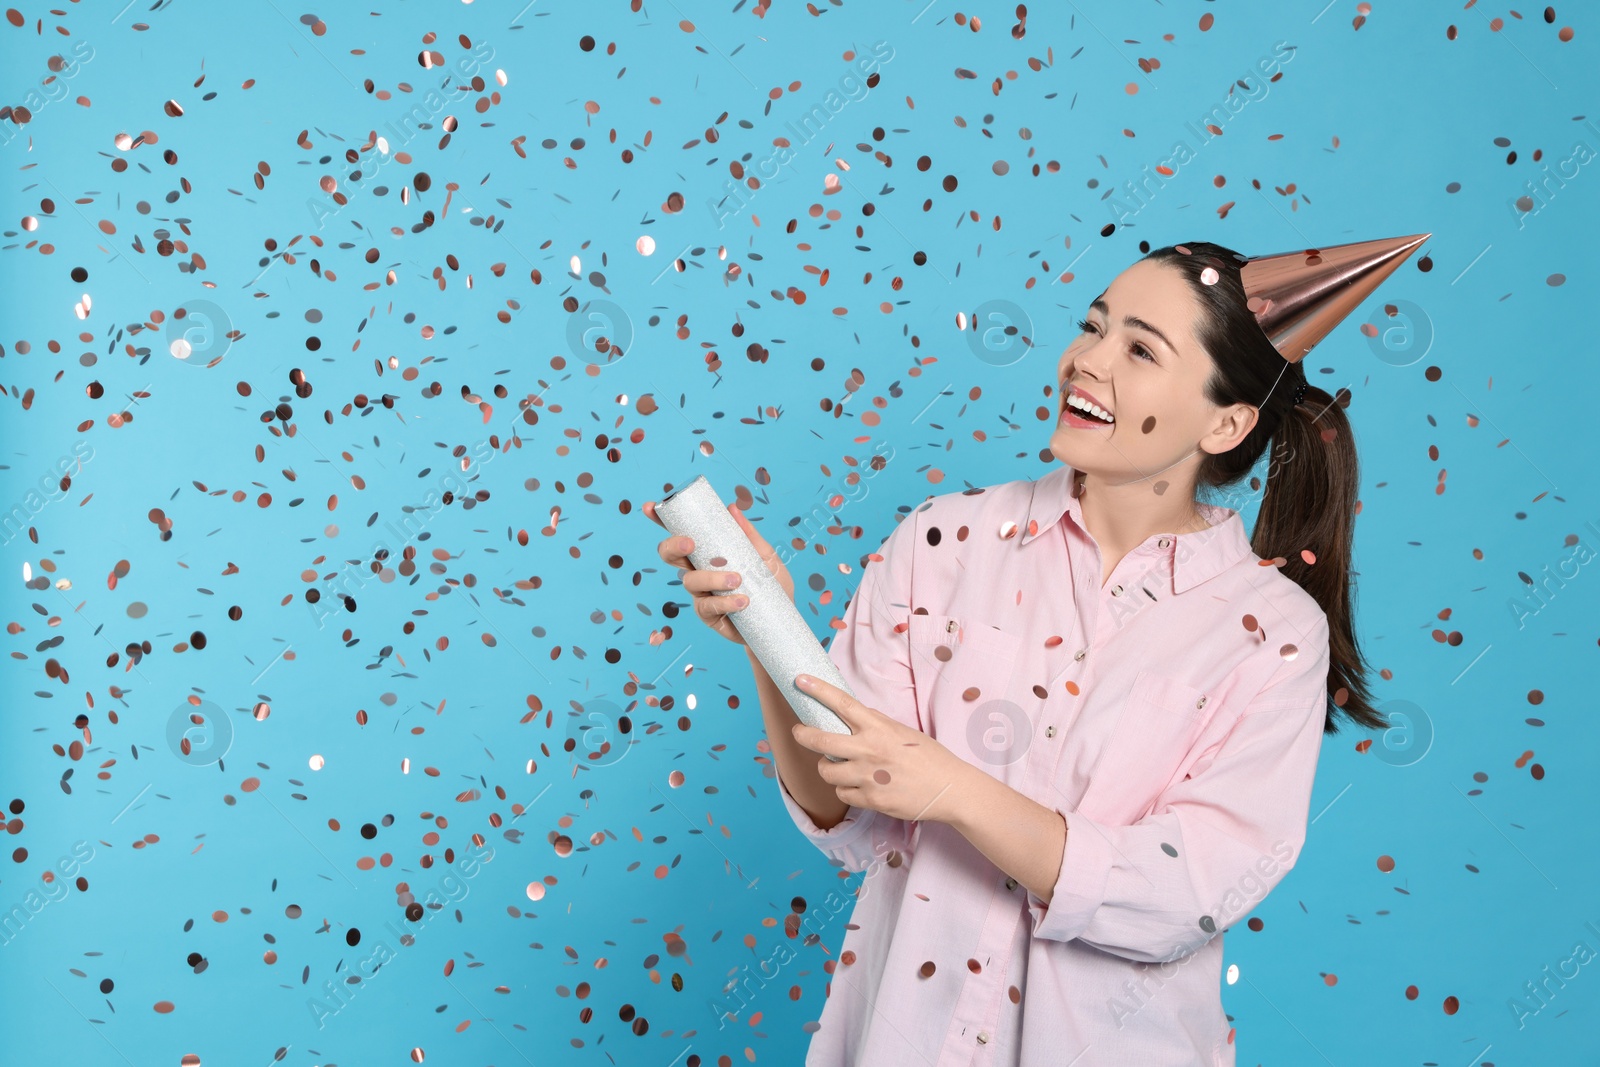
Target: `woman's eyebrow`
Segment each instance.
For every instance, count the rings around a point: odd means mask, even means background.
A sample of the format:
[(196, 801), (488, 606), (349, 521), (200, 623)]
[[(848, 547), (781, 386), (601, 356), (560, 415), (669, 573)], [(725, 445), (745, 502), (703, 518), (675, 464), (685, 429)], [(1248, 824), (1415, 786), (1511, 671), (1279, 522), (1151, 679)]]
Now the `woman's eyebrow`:
[[(1157, 337), (1176, 357), (1181, 354), (1163, 332), (1153, 325), (1131, 314), (1124, 316), (1123, 321), (1125, 325), (1147, 331)], [(1102, 298), (1097, 298), (1091, 303), (1090, 307), (1097, 310), (1110, 317), (1109, 307), (1101, 294)]]

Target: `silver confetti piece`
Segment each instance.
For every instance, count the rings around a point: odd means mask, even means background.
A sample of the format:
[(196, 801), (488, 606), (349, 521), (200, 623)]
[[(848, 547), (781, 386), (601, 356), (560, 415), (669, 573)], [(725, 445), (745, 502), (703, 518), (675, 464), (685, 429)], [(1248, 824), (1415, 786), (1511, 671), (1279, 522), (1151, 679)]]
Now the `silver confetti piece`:
[[(742, 583), (734, 590), (713, 590), (713, 595), (746, 595), (749, 599), (747, 606), (727, 616), (802, 722), (823, 731), (849, 735), (851, 729), (829, 707), (795, 687), (793, 679), (800, 672), (819, 678), (854, 696), (852, 691), (792, 601), (774, 577), (709, 481), (702, 475), (657, 502), (655, 513), (673, 535), (691, 537), (694, 547), (688, 558), (697, 569), (736, 571)], [(843, 762), (842, 758), (828, 755), (833, 762)]]

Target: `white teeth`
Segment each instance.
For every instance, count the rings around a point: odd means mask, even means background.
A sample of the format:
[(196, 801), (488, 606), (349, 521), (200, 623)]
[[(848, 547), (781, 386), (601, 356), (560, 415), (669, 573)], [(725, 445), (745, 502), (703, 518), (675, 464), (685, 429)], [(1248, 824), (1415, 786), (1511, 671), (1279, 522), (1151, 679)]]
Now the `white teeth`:
[(1114, 423), (1114, 418), (1110, 413), (1075, 394), (1071, 394), (1067, 401), (1067, 405), (1082, 409), (1100, 417), (1105, 421)]

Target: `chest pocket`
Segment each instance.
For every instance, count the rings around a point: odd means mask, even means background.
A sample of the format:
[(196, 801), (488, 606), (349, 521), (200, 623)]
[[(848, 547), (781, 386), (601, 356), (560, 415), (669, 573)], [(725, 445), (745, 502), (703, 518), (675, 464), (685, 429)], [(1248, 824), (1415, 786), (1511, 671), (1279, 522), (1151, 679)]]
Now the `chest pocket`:
[(1151, 809), (1158, 791), (1170, 780), (1188, 753), (1208, 718), (1206, 691), (1179, 679), (1143, 670), (1135, 678), (1124, 699), (1116, 725), (1090, 771), (1090, 780), (1078, 806), (1086, 814), (1121, 824), (1135, 822)]
[(1010, 698), (1010, 685), (1021, 639), (970, 616), (912, 614), (908, 622), (912, 670), (926, 732), (960, 758), (1004, 780), (1006, 767), (1022, 768), (1020, 761), (1032, 739), (1032, 723), (1024, 709)]

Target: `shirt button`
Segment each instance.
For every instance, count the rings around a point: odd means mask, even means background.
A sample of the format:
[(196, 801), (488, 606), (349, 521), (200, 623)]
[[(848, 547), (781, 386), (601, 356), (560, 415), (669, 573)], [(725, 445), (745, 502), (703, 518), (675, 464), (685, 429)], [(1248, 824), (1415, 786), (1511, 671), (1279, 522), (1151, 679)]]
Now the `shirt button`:
[(1054, 725), (1047, 727), (1046, 733), (1048, 738), (1053, 738), (1056, 731)]
[(980, 1032), (977, 1036), (977, 1042), (980, 1044), (986, 1044), (989, 1038), (988, 1032)]
[(1170, 539), (1163, 537), (1158, 542), (1159, 547), (1164, 548), (1169, 547), (1170, 543)]
[(955, 632), (958, 624), (956, 620), (952, 619), (947, 623), (947, 632)]
[(1203, 709), (1207, 701), (1208, 697), (1203, 695), (1197, 702), (1196, 707), (1197, 709)]
[(1078, 650), (1074, 657), (1075, 661), (1080, 661), (1086, 656), (1087, 648)]
[(1116, 585), (1111, 591), (1113, 596), (1120, 596), (1121, 592), (1123, 591), (1123, 587), (1120, 585)]
[(1018, 883), (1014, 878), (1008, 877), (1005, 882), (1005, 887), (1009, 890), (1014, 890)]

